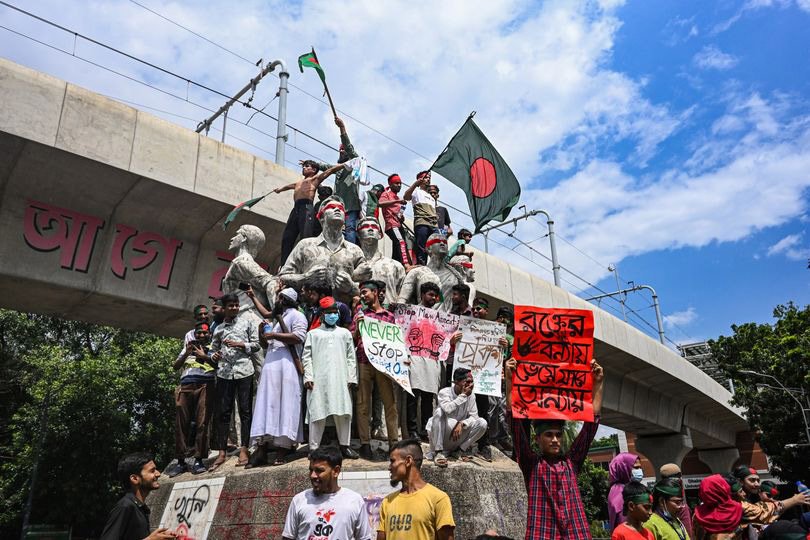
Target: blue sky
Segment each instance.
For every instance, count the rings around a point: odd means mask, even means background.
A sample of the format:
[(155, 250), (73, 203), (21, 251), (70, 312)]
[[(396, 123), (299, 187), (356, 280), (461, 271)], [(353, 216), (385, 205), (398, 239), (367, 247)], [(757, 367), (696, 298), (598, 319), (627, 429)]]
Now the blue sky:
[[(326, 70), (333, 96), (356, 146), (379, 170), (401, 173), (406, 180), (428, 165), (473, 109), (478, 124), (511, 165), (524, 187), (522, 205), (551, 212), (562, 239), (559, 245), (565, 288), (584, 297), (617, 288), (608, 264), (617, 264), (622, 283), (651, 284), (660, 296), (669, 338), (677, 343), (729, 334), (731, 323), (769, 322), (773, 306), (789, 300), (810, 304), (808, 187), (810, 183), (810, 32), (810, 0), (786, 0), (529, 2), (522, 0), (441, 2), (305, 0), (293, 3), (248, 0), (235, 9), (228, 2), (138, 1), (244, 57), (238, 58), (129, 1), (45, 1), (15, 3), (47, 18), (229, 94), (238, 90), (257, 72), (253, 60), (282, 57), (292, 67), (288, 123), (335, 146), (338, 135), (313, 73), (299, 74), (294, 59), (314, 45)], [(190, 128), (209, 114), (204, 110), (0, 29), (0, 55), (127, 103)], [(187, 94), (185, 83), (79, 40), (76, 54), (183, 97)], [(226, 142), (272, 160), (274, 121), (258, 115), (245, 128), (251, 110), (234, 109)], [(543, 257), (503, 235), (491, 235), (491, 251), (550, 281), (550, 265)], [(3, 25), (71, 52), (73, 37), (1, 7)], [(289, 167), (310, 155), (334, 160), (334, 151), (294, 133), (286, 153)], [(542, 223), (531, 221), (520, 223), (515, 235), (548, 256)], [(648, 322), (655, 322), (648, 294), (634, 293), (627, 300)], [(464, 193), (439, 178), (445, 203), (465, 209)], [(191, 87), (189, 99), (209, 108), (218, 108), (223, 98)], [(269, 77), (256, 92), (255, 105), (271, 102), (277, 80)], [(618, 303), (607, 301), (602, 305), (618, 313)], [(457, 223), (470, 222), (454, 211)]]

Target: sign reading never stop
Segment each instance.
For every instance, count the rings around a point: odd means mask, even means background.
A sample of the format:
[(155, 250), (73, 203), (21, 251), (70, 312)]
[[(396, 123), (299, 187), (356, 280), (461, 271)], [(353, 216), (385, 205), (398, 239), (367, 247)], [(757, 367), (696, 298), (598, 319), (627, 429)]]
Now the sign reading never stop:
[(369, 317), (358, 320), (357, 328), (360, 334), (365, 352), (370, 362), (375, 368), (389, 376), (407, 392), (413, 395), (410, 384), (409, 362), (408, 351), (403, 339), (402, 329), (397, 325), (374, 319)]

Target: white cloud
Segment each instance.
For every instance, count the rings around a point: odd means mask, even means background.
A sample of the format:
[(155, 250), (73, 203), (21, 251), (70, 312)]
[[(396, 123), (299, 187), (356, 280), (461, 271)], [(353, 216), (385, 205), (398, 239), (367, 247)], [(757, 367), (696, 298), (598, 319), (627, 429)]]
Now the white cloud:
[(668, 315), (663, 316), (664, 323), (667, 327), (682, 326), (686, 326), (697, 320), (698, 316), (697, 312), (694, 307), (689, 307), (687, 310), (675, 312)]
[(771, 8), (775, 7), (784, 9), (794, 5), (799, 9), (803, 11), (810, 12), (810, 0), (748, 0), (730, 17), (714, 26), (710, 33), (714, 35), (721, 33), (727, 30), (742, 18), (746, 13), (765, 8)]
[(803, 260), (810, 259), (810, 247), (801, 247), (803, 239), (801, 234), (791, 234), (783, 238), (773, 245), (768, 248), (767, 253), (768, 256), (782, 255), (791, 260)]
[(739, 59), (731, 54), (723, 53), (720, 49), (713, 45), (706, 46), (693, 57), (693, 63), (698, 67), (702, 69), (706, 69), (727, 70), (732, 68), (737, 65)]

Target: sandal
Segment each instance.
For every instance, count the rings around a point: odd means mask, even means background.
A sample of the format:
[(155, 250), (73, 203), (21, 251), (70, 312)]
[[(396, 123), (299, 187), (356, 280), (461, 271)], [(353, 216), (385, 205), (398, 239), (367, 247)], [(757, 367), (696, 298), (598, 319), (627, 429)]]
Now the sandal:
[(434, 458), (434, 462), (436, 466), (442, 468), (446, 468), (448, 465), (448, 461), (446, 457), (444, 456), (442, 452), (437, 452)]
[(245, 465), (245, 469), (249, 469), (262, 466), (267, 465), (268, 461), (267, 449), (263, 446), (259, 446), (250, 457), (247, 464)]
[(279, 449), (279, 450), (273, 462), (272, 461), (272, 466), (278, 466), (286, 464), (286, 459), (290, 452), (289, 450), (285, 449)]
[(237, 467), (243, 467), (248, 465), (249, 463), (249, 459), (239, 459), (235, 465)]

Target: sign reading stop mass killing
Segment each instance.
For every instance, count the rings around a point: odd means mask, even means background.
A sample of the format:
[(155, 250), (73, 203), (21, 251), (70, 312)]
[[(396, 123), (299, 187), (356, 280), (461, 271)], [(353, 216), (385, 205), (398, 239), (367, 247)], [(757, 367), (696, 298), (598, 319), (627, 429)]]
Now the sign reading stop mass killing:
[(512, 378), (512, 411), (515, 418), (579, 420), (593, 422), (592, 391), (593, 383), (590, 365), (593, 355), (593, 333), (594, 329), (593, 312), (588, 310), (557, 309), (526, 306), (515, 306), (515, 327), (513, 355), (518, 364)]

